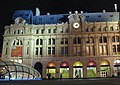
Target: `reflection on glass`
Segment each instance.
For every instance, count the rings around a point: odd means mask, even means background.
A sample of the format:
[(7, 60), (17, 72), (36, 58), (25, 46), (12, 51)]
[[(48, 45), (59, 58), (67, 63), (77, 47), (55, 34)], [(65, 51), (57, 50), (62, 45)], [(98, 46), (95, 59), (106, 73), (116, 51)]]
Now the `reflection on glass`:
[(7, 79), (12, 80), (21, 79), (19, 80), (28, 79), (41, 79), (41, 77), (40, 73), (31, 67), (27, 66), (26, 65), (11, 61), (6, 61), (0, 60), (0, 79)]

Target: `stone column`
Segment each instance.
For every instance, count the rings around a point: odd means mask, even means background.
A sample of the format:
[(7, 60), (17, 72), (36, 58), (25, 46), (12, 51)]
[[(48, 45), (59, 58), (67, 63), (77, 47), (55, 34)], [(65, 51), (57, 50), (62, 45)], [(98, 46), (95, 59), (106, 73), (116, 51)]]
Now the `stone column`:
[(43, 57), (47, 57), (47, 39), (45, 38), (43, 38), (43, 44), (42, 51), (42, 55)]
[(3, 41), (2, 53), (2, 56), (4, 56), (0, 58), (5, 58), (6, 56), (6, 51), (7, 49), (5, 48), (8, 48), (8, 44), (7, 46), (6, 43), (8, 41), (4, 40)]
[(114, 61), (113, 60), (115, 59), (111, 59), (110, 62), (110, 76), (114, 75)]
[(69, 53), (69, 57), (72, 57), (73, 55), (73, 47), (72, 49), (73, 45), (72, 46), (73, 43), (71, 34), (68, 39), (68, 44), (69, 42), (68, 46), (69, 44), (68, 49)]
[(11, 58), (12, 46), (13, 42), (12, 44), (13, 38), (12, 40), (8, 40), (8, 45), (7, 54), (7, 58)]
[(100, 62), (98, 61), (96, 61), (96, 77), (100, 77)]
[(42, 70), (43, 68), (42, 72), (43, 78), (46, 78), (47, 75), (46, 72), (47, 67), (43, 65), (43, 66)]
[(55, 57), (60, 57), (60, 39), (58, 35), (55, 41)]
[(95, 50), (94, 48), (95, 56), (99, 56), (99, 49), (98, 51), (99, 47), (99, 40), (97, 36), (95, 34), (94, 43), (95, 48), (94, 46)]
[(83, 65), (83, 78), (86, 78), (87, 76), (87, 62), (85, 61)]
[(69, 78), (73, 78), (73, 65), (71, 63), (69, 66)]
[(81, 52), (82, 56), (85, 56), (86, 50), (85, 51), (86, 48), (85, 43), (86, 45), (85, 39), (86, 37), (82, 35), (81, 40)]
[(107, 41), (107, 45), (108, 55), (112, 55), (112, 46), (111, 42), (112, 42), (110, 34), (108, 34)]
[(60, 78), (60, 66), (61, 65), (57, 64), (56, 69), (56, 73), (55, 78)]
[(23, 41), (22, 52), (22, 58), (25, 58), (26, 56), (26, 39), (24, 37)]
[(29, 43), (30, 41), (29, 46), (29, 57), (32, 58), (34, 57), (35, 47), (35, 39), (29, 39)]

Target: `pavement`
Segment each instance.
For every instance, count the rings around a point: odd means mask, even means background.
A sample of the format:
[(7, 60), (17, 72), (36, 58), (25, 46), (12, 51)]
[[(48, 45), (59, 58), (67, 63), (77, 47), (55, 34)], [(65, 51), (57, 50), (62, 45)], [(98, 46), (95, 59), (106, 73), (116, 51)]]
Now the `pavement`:
[(9, 81), (10, 80), (4, 81), (0, 81), (0, 85), (120, 85), (120, 78), (93, 78), (91, 79), (58, 79), (44, 80), (11, 80)]

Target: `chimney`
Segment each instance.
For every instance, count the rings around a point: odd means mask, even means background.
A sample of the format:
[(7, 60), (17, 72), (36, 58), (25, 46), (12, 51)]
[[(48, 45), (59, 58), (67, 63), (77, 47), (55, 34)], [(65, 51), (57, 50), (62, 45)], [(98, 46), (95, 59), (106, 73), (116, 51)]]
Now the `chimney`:
[(50, 15), (50, 13), (47, 13), (47, 15)]
[(71, 10), (70, 12), (69, 10), (69, 14), (72, 14)]
[(39, 8), (36, 8), (36, 11), (35, 16), (40, 16), (40, 12)]
[(80, 12), (83, 13), (83, 11)]
[(117, 4), (114, 4), (115, 12), (117, 12)]
[(78, 14), (78, 11), (75, 11), (75, 14)]
[(105, 13), (105, 10), (103, 10), (103, 13)]

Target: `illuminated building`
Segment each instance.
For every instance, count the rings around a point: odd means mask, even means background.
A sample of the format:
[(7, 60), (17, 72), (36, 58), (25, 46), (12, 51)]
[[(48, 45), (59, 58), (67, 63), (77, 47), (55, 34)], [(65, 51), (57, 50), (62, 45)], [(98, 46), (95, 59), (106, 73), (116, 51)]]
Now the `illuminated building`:
[(5, 26), (5, 29), (3, 45), (2, 58), (20, 62), (35, 68), (36, 69), (41, 73), (43, 78), (47, 78), (47, 76), (50, 72), (52, 78), (53, 77), (56, 78), (60, 78), (61, 73), (63, 78), (76, 78), (97, 77), (109, 77), (113, 75), (117, 76), (117, 75), (120, 71), (120, 33), (119, 35), (120, 30), (119, 25), (120, 25), (119, 20), (119, 12), (104, 12), (86, 13), (75, 11), (74, 13), (70, 12), (68, 13), (70, 14), (53, 14), (47, 13), (47, 15), (40, 15), (39, 9), (37, 7), (36, 11), (36, 15), (33, 15), (33, 12), (30, 10), (18, 10), (14, 12), (13, 19), (14, 23), (9, 26)]

